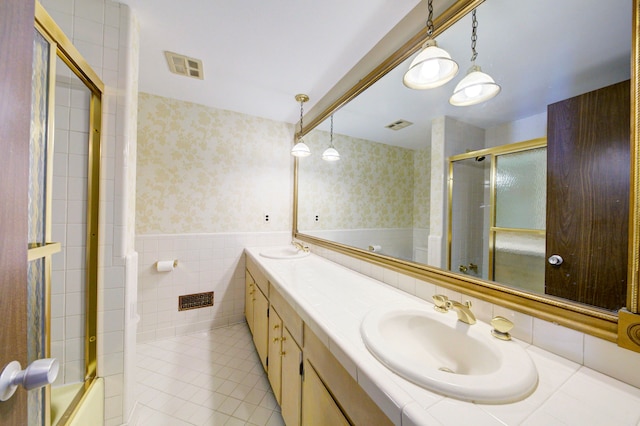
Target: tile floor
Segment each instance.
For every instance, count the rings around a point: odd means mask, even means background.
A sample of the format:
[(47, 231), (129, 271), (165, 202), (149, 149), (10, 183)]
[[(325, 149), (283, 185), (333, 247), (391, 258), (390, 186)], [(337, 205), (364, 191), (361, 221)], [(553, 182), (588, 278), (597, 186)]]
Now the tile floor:
[(246, 323), (242, 323), (201, 333), (138, 344), (137, 349), (137, 372), (136, 405), (130, 420), (129, 426), (244, 425), (275, 426), (284, 425), (277, 403), (253, 345), (250, 333)]

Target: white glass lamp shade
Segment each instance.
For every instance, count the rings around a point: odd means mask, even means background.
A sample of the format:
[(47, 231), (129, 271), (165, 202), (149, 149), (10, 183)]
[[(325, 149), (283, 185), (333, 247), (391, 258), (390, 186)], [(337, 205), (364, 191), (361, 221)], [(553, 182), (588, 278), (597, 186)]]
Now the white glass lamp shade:
[(325, 150), (322, 155), (323, 160), (331, 162), (340, 160), (340, 155), (338, 151), (332, 146), (331, 146)]
[(423, 45), (423, 49), (413, 60), (403, 79), (404, 86), (414, 89), (428, 89), (440, 86), (451, 80), (458, 73), (458, 65), (445, 50), (438, 47), (435, 40), (430, 39)]
[(295, 156), (296, 157), (306, 157), (310, 155), (311, 153), (309, 148), (304, 142), (301, 138), (298, 141), (291, 150), (291, 155)]
[(460, 106), (467, 106), (480, 103), (495, 97), (501, 90), (500, 86), (487, 74), (482, 72), (479, 66), (474, 65), (469, 70), (466, 76), (455, 87), (454, 92), (449, 101), (451, 105)]

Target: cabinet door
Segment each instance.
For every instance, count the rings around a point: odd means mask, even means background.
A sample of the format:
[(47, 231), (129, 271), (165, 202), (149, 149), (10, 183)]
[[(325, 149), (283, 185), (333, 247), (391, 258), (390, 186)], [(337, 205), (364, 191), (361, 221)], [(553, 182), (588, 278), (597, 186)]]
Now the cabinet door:
[(247, 269), (245, 272), (245, 316), (250, 330), (253, 335), (254, 332), (254, 314), (255, 284), (253, 278)]
[(288, 426), (296, 426), (300, 425), (300, 414), (302, 382), (300, 373), (301, 351), (285, 326), (282, 336), (281, 382), (281, 413), (285, 423)]
[(256, 285), (254, 296), (255, 296), (253, 317), (254, 329), (253, 340), (264, 369), (267, 370), (268, 343), (268, 307), (269, 309), (268, 301), (260, 289)]
[(269, 314), (269, 329), (268, 370), (268, 377), (275, 397), (278, 403), (281, 404), (281, 357), (283, 336), (282, 331), (283, 326), (281, 318), (272, 306), (271, 306)]
[(303, 383), (302, 414), (302, 424), (306, 426), (323, 426), (330, 425), (335, 426), (342, 425), (347, 426), (350, 424), (340, 409), (316, 372), (309, 362), (305, 359), (305, 374)]

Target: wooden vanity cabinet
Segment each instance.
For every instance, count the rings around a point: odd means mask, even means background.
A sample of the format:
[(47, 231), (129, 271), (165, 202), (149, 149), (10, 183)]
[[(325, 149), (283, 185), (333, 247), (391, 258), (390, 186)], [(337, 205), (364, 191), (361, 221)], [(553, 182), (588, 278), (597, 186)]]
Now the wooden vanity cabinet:
[(245, 276), (245, 317), (249, 328), (253, 336), (254, 330), (253, 326), (254, 312), (254, 297), (256, 285), (255, 286), (255, 281), (247, 269)]
[(254, 315), (253, 322), (254, 326), (253, 339), (259, 357), (265, 371), (267, 371), (268, 341), (269, 329), (268, 317), (269, 303), (267, 298), (258, 287), (254, 295)]
[(271, 305), (269, 313), (269, 336), (268, 365), (268, 377), (276, 400), (281, 406), (282, 359), (283, 325), (282, 320), (275, 309)]
[(270, 340), (269, 371), (269, 378), (276, 398), (281, 407), (281, 414), (287, 426), (295, 426), (300, 425), (300, 415), (302, 384), (301, 367), (302, 357), (300, 348), (303, 342), (303, 324), (302, 320), (276, 289), (271, 286), (270, 299), (270, 332), (274, 333)]
[(245, 308), (248, 323), (249, 315), (253, 315), (253, 340), (261, 360), (266, 370), (276, 399), (280, 405), (283, 419), (287, 426), (340, 425), (389, 425), (393, 424), (329, 350), (302, 320), (298, 314), (273, 285), (271, 285), (253, 262), (247, 257), (247, 277), (254, 277), (254, 286), (250, 287), (247, 280), (247, 292), (255, 290), (250, 301), (253, 310)]
[[(304, 328), (304, 336), (305, 340), (303, 354), (305, 368), (304, 373), (303, 398), (302, 402), (303, 424), (307, 426), (306, 421), (314, 422), (309, 416), (309, 411), (314, 412), (318, 409), (333, 409), (325, 406), (331, 403), (326, 398), (328, 394), (350, 424), (361, 425), (391, 426), (393, 423), (335, 357), (327, 347), (305, 323)], [(320, 389), (314, 374), (325, 389)], [(311, 383), (306, 383), (311, 377)], [(317, 406), (322, 403), (322, 408)], [(313, 369), (313, 374), (309, 367)]]
[(287, 426), (296, 426), (300, 424), (301, 383), (301, 350), (293, 338), (272, 303), (269, 313), (269, 349), (268, 376), (275, 397), (281, 408), (281, 414)]
[(269, 290), (269, 284), (263, 273), (251, 262), (247, 261), (245, 284), (246, 284), (245, 304), (245, 313), (248, 324), (253, 336), (253, 341), (262, 364), (267, 371), (268, 341), (269, 329), (268, 318), (269, 302), (268, 298)]
[(283, 330), (281, 369), (281, 413), (284, 421), (287, 426), (297, 426), (301, 424), (300, 422), (302, 391), (302, 377), (301, 373), (302, 351), (295, 341), (286, 326)]
[(302, 422), (305, 426), (323, 426), (327, 425), (338, 426), (346, 426), (351, 425), (335, 401), (327, 388), (318, 375), (316, 371), (306, 358), (304, 367), (305, 371), (305, 375), (303, 383), (303, 402), (302, 411), (303, 415)]

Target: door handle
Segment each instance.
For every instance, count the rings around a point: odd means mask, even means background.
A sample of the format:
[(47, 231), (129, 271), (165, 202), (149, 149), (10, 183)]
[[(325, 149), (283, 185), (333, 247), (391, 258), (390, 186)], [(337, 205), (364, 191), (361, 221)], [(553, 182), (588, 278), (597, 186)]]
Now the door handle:
[(22, 385), (27, 391), (45, 386), (54, 382), (57, 376), (59, 369), (59, 363), (57, 359), (53, 358), (44, 358), (32, 362), (24, 371), (18, 361), (13, 361), (7, 364), (0, 375), (0, 401), (7, 401), (15, 392), (18, 386)]
[(554, 254), (548, 258), (548, 263), (554, 266), (557, 266), (563, 263), (563, 259), (560, 255), (556, 255)]

